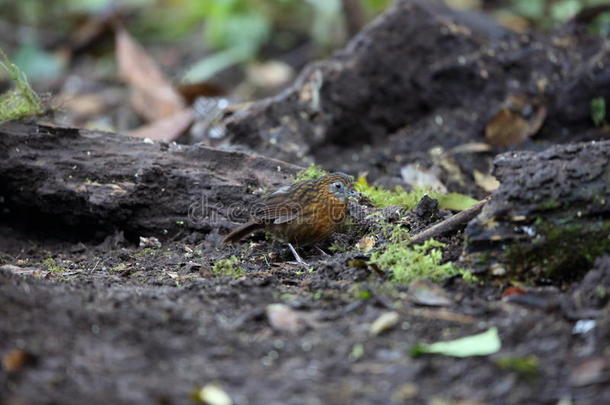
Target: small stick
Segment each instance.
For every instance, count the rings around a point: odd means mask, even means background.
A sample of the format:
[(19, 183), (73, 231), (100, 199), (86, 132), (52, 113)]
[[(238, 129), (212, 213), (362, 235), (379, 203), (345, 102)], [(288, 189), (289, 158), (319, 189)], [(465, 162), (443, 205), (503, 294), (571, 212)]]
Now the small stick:
[(451, 231), (468, 222), (479, 214), (485, 204), (489, 201), (489, 196), (473, 206), (454, 215), (418, 233), (410, 238), (410, 242), (414, 244), (419, 244), (429, 239)]

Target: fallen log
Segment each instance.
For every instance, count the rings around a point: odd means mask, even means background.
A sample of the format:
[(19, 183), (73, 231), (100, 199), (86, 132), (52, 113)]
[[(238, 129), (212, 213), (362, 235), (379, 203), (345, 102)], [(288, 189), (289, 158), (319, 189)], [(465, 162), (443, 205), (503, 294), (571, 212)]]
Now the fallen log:
[(518, 152), (499, 155), (495, 161), (494, 174), (502, 184), (493, 194), (479, 216), (469, 223), (465, 231), (464, 260), (472, 265), (477, 271), (489, 271), (497, 275), (508, 275), (541, 281), (548, 277), (570, 280), (583, 274), (597, 257), (610, 251), (610, 141), (604, 141), (554, 146), (540, 153), (528, 152)]
[(158, 235), (175, 233), (186, 227), (206, 232), (230, 225), (231, 216), (241, 216), (255, 196), (251, 193), (260, 188), (274, 187), (285, 183), (301, 168), (278, 160), (236, 151), (229, 151), (200, 146), (189, 146), (150, 141), (115, 134), (71, 128), (54, 127), (21, 122), (12, 122), (0, 126), (0, 211), (5, 218), (12, 217), (24, 222), (33, 218), (37, 221), (47, 220), (83, 229), (88, 228), (109, 231), (118, 229), (136, 233)]
[[(604, 38), (558, 30), (549, 35), (516, 33), (499, 25), (492, 19), (481, 14), (453, 10), (438, 2), (427, 0), (398, 0), (391, 8), (366, 27), (343, 49), (326, 61), (309, 65), (300, 75), (292, 87), (275, 97), (254, 103), (225, 120), (227, 138), (232, 142), (247, 146), (265, 155), (301, 163), (313, 157), (319, 162), (340, 167), (339, 153), (349, 159), (366, 144), (385, 145), (389, 151), (386, 160), (405, 150), (428, 151), (431, 147), (441, 145), (446, 149), (468, 142), (483, 142), (486, 125), (514, 99), (521, 100), (501, 126), (500, 139), (495, 139), (493, 145), (512, 146), (521, 142), (520, 148), (541, 149), (537, 143), (573, 142), (608, 138), (608, 133), (596, 128), (591, 118), (590, 100), (601, 97), (610, 100), (610, 75), (605, 67), (610, 63), (610, 47)], [(369, 156), (359, 156), (369, 165), (378, 148)], [(385, 139), (395, 133), (395, 139)], [(371, 167), (362, 167), (370, 173)]]

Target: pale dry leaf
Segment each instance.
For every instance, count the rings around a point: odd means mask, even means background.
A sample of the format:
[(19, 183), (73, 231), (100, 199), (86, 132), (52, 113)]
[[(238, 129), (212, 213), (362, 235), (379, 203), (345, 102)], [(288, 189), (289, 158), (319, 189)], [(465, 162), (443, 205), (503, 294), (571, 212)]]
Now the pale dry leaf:
[(206, 385), (199, 390), (195, 394), (195, 399), (199, 402), (209, 405), (231, 405), (234, 403), (230, 397), (221, 387), (216, 384), (211, 383)]
[(266, 315), (271, 326), (276, 330), (284, 332), (297, 333), (305, 328), (306, 324), (304, 320), (300, 317), (298, 313), (287, 305), (279, 303), (271, 304), (266, 307)]
[(130, 91), (130, 102), (136, 112), (149, 122), (170, 116), (182, 110), (186, 106), (182, 98), (166, 78), (156, 63), (147, 53), (142, 46), (135, 41), (127, 31), (121, 29), (116, 32), (116, 52), (120, 78), (128, 84)]
[(246, 73), (248, 78), (248, 81), (254, 85), (265, 88), (275, 88), (286, 85), (294, 77), (294, 71), (292, 67), (284, 62), (275, 60), (259, 64), (255, 64), (247, 67)]
[(394, 311), (390, 311), (382, 314), (371, 324), (370, 331), (372, 335), (378, 335), (382, 333), (391, 329), (397, 325), (400, 319), (400, 315)]
[(412, 282), (409, 286), (409, 293), (408, 297), (410, 301), (418, 305), (433, 306), (447, 306), (452, 305), (453, 301), (446, 291), (440, 286), (428, 280), (422, 279)]
[(413, 187), (417, 187), (424, 188), (442, 193), (447, 192), (447, 188), (444, 185), (433, 172), (420, 166), (419, 164), (409, 164), (401, 168), (401, 177), (406, 183)]
[(139, 239), (139, 247), (142, 248), (161, 248), (162, 246), (161, 242), (155, 237), (144, 237), (140, 236)]
[(360, 251), (364, 252), (365, 253), (369, 252), (374, 246), (376, 241), (374, 237), (372, 236), (363, 236), (356, 244), (356, 248)]
[(462, 144), (453, 148), (447, 152), (448, 155), (452, 155), (464, 153), (479, 153), (488, 152), (492, 150), (489, 144), (481, 142), (472, 142), (468, 143)]
[(494, 176), (489, 174), (485, 174), (475, 169), (473, 172), (474, 179), (476, 184), (481, 188), (487, 192), (491, 192), (495, 190), (499, 187), (500, 183)]

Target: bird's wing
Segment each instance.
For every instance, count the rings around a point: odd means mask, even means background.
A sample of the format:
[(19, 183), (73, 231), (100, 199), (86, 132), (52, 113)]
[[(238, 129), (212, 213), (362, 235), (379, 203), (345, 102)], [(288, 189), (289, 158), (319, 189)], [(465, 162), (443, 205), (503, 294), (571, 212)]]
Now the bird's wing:
[(282, 187), (262, 198), (259, 203), (253, 207), (253, 217), (263, 221), (267, 221), (279, 224), (289, 222), (301, 216), (303, 212), (303, 202), (307, 200), (302, 196), (310, 190), (314, 183), (313, 181), (305, 181)]

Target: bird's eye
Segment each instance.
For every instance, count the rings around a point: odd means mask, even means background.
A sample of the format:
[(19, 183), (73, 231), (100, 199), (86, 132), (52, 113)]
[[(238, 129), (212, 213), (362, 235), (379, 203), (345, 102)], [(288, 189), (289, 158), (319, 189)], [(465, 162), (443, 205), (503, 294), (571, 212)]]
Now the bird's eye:
[(338, 182), (337, 181), (334, 185), (336, 189), (341, 189), (342, 187), (342, 183)]

